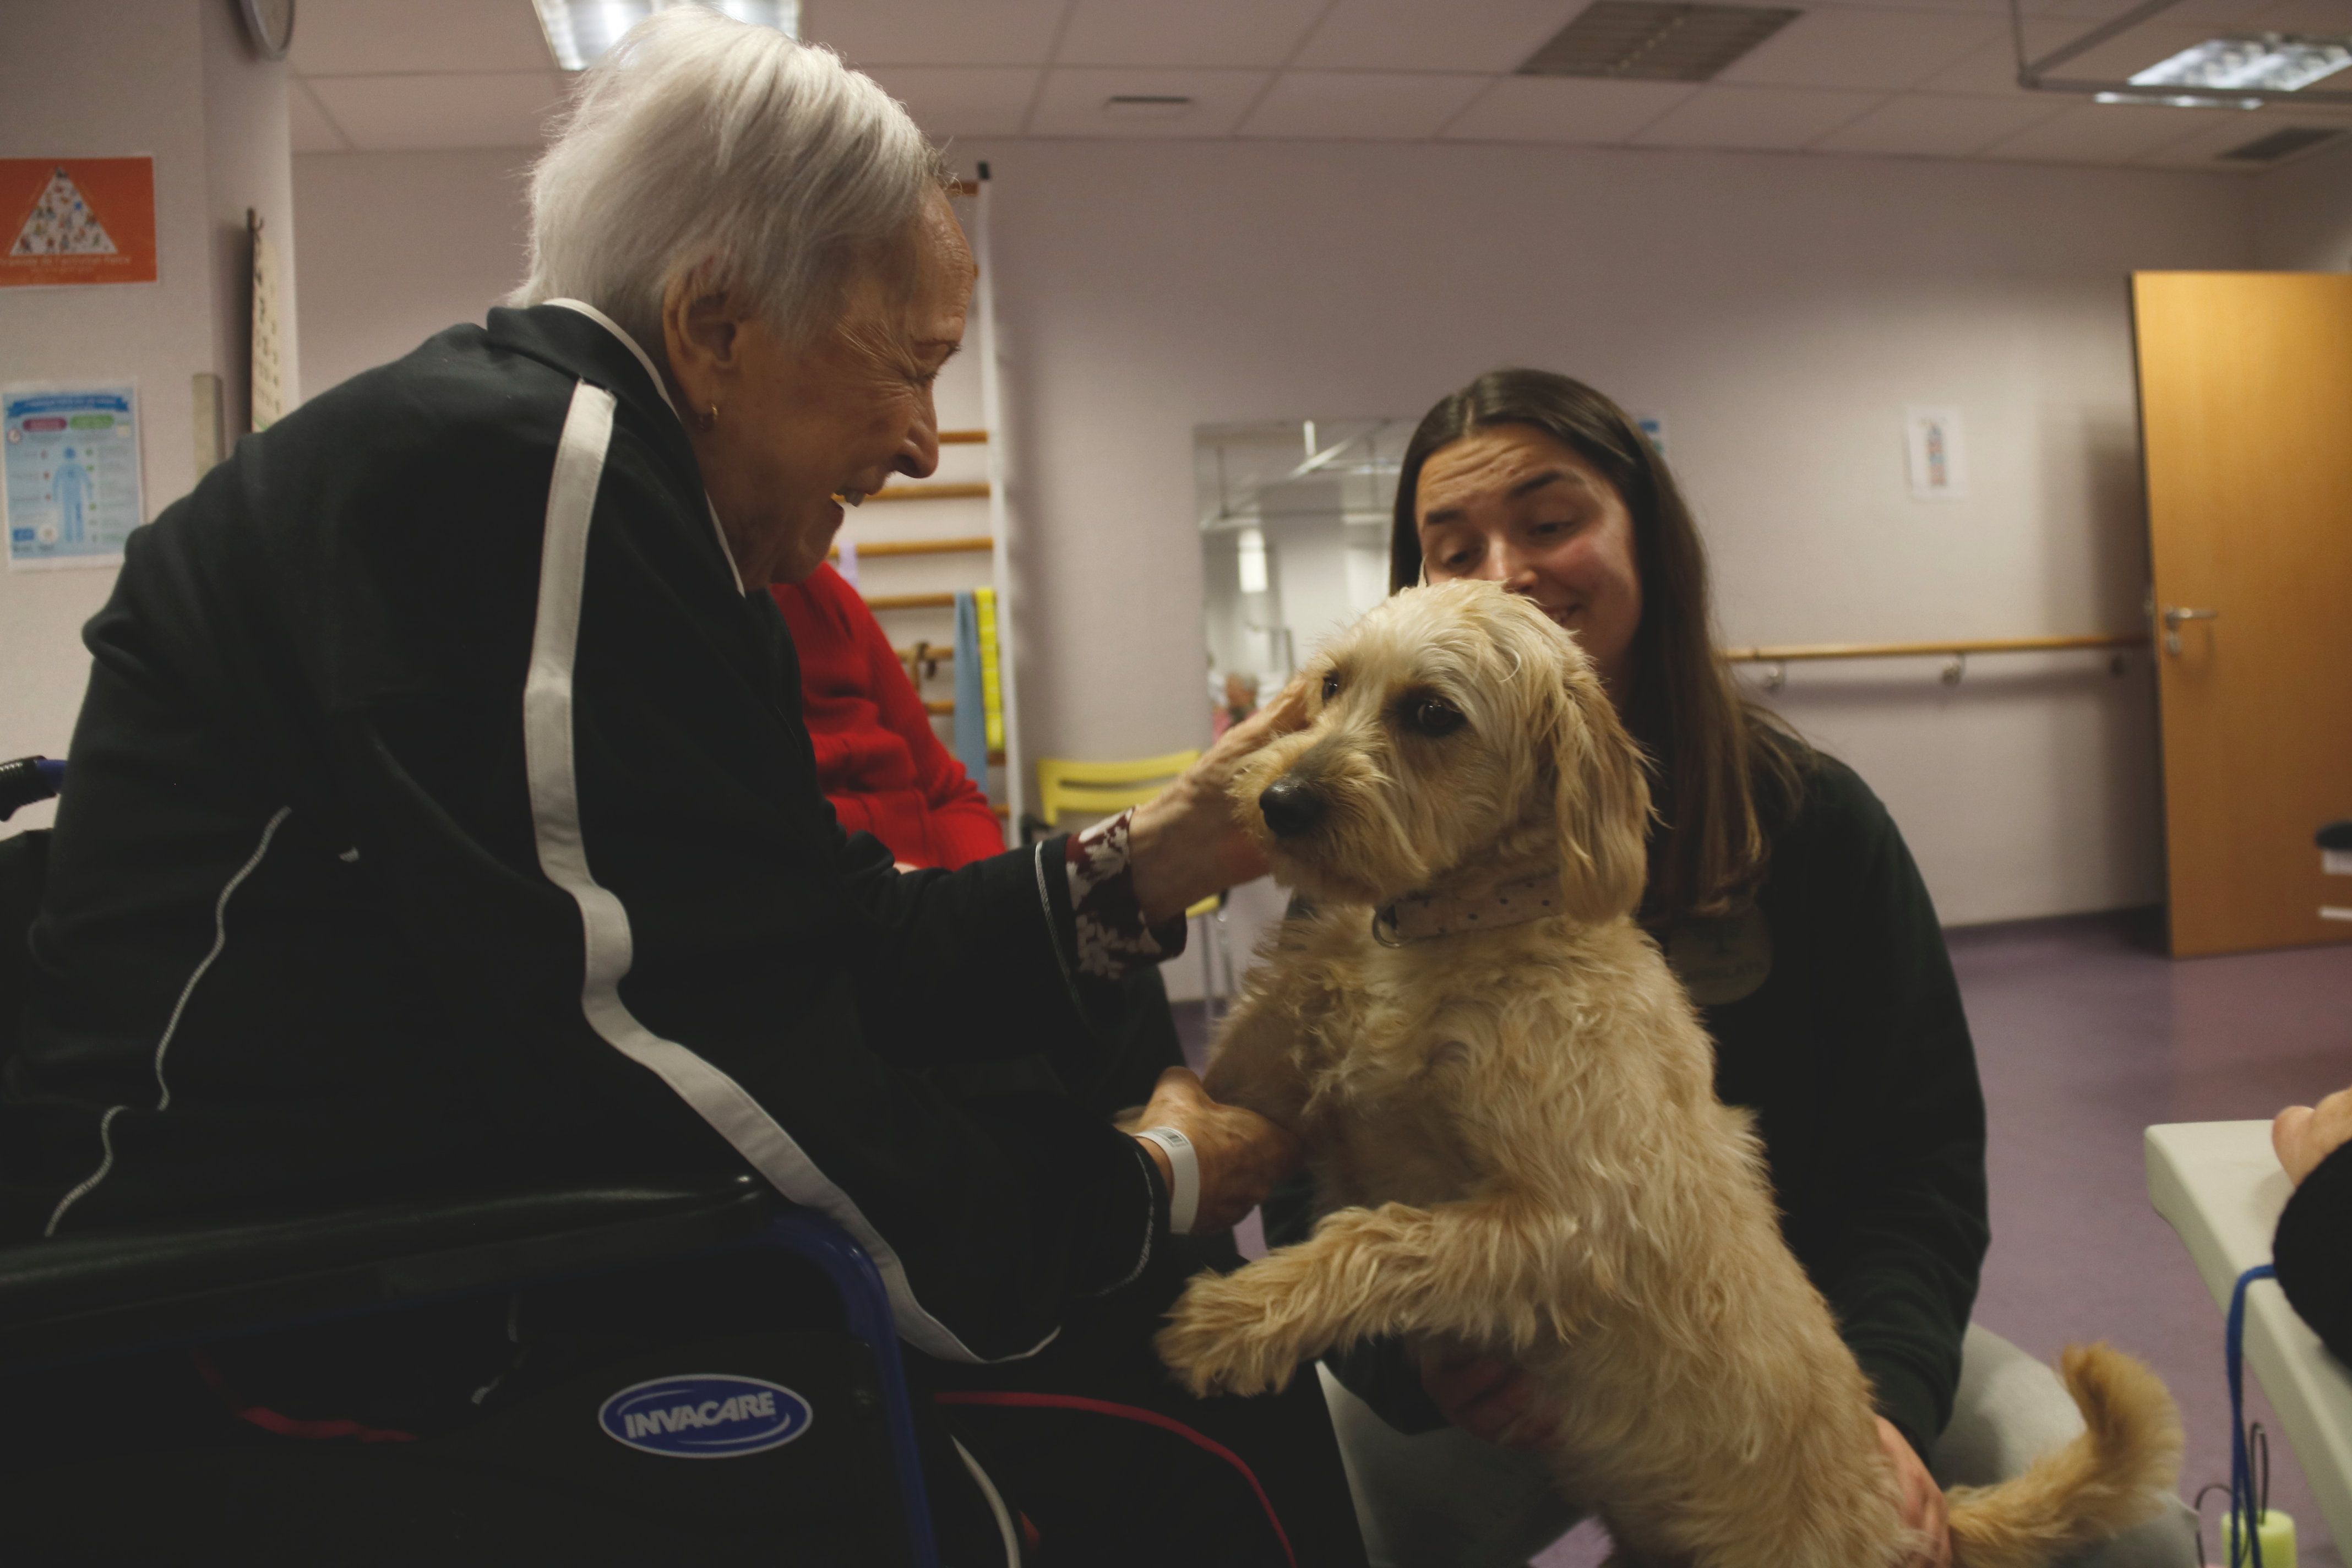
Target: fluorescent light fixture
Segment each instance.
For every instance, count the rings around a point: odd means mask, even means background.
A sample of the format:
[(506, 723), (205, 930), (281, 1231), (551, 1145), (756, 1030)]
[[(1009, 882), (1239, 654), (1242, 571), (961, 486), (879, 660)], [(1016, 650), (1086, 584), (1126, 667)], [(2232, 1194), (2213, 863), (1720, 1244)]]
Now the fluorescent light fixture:
[(800, 0), (533, 0), (545, 38), (557, 63), (566, 70), (582, 70), (602, 58), (629, 28), (655, 12), (683, 4), (697, 4), (741, 22), (773, 27), (797, 39), (800, 26)]
[(1245, 595), (1265, 594), (1269, 586), (1266, 549), (1263, 532), (1254, 526), (1243, 529), (1237, 538), (1240, 591)]
[(2352, 66), (2352, 39), (2303, 37), (2274, 33), (2251, 33), (2213, 38), (2182, 51), (2129, 78), (2134, 86), (2215, 90), (2294, 91)]
[(2218, 94), (2200, 95), (2104, 91), (2094, 95), (2095, 103), (2200, 109), (2256, 110), (2264, 106), (2264, 100), (2233, 98)]

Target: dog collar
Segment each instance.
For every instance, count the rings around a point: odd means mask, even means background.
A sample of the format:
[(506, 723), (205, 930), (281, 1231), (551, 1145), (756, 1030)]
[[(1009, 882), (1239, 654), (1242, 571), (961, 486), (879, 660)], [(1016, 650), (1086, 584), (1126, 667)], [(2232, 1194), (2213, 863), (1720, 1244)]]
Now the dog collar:
[(1396, 947), (1454, 934), (1507, 928), (1559, 914), (1562, 898), (1559, 871), (1548, 869), (1496, 885), (1483, 894), (1453, 897), (1425, 894), (1409, 894), (1374, 910), (1370, 932), (1384, 946)]

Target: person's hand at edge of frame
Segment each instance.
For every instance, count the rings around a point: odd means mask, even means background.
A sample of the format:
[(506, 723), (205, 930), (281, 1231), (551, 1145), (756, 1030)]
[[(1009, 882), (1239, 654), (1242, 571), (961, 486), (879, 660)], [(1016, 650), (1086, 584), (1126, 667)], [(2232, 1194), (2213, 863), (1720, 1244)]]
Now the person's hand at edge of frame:
[(2294, 1184), (2299, 1186), (2308, 1174), (2335, 1150), (2352, 1139), (2352, 1089), (2339, 1090), (2320, 1100), (2316, 1106), (2290, 1106), (2280, 1111), (2273, 1122), (2272, 1140), (2276, 1155)]
[(1923, 1545), (1904, 1563), (1904, 1568), (1951, 1568), (1952, 1553), (1947, 1498), (1912, 1446), (1898, 1428), (1882, 1415), (1874, 1417), (1879, 1439), (1897, 1479), (1901, 1519), (1906, 1527), (1920, 1532)]
[(1234, 774), (1248, 756), (1270, 742), (1305, 724), (1306, 689), (1303, 679), (1296, 679), (1273, 700), (1228, 730), (1197, 762), (1159, 795), (1137, 809), (1129, 829), (1129, 868), (1137, 900), (1148, 921), (1155, 924), (1180, 913), (1200, 900), (1265, 874), (1268, 868), (1263, 852), (1236, 822), (1228, 792)]
[[(1192, 1235), (1212, 1235), (1229, 1230), (1264, 1200), (1274, 1186), (1300, 1164), (1302, 1148), (1296, 1137), (1253, 1110), (1218, 1102), (1207, 1095), (1199, 1078), (1187, 1068), (1169, 1068), (1159, 1077), (1150, 1100), (1138, 1116), (1121, 1119), (1132, 1127), (1173, 1127), (1192, 1142), (1199, 1163), (1200, 1192)], [(1138, 1139), (1159, 1166), (1163, 1181), (1173, 1183), (1169, 1153), (1156, 1142)]]
[(1418, 1349), (1419, 1372), (1423, 1387), (1451, 1424), (1486, 1442), (1524, 1450), (1541, 1450), (1558, 1436), (1563, 1411), (1556, 1395), (1517, 1363), (1464, 1347), (1432, 1343)]

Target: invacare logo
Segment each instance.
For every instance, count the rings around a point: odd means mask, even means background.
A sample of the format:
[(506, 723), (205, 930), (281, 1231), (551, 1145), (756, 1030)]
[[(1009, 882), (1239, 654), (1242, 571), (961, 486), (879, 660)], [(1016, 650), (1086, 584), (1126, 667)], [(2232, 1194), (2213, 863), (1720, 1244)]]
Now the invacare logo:
[(793, 1390), (764, 1381), (726, 1374), (686, 1374), (641, 1383), (615, 1393), (599, 1408), (600, 1426), (611, 1437), (635, 1449), (667, 1457), (698, 1458), (733, 1458), (772, 1449), (803, 1436), (814, 1419), (809, 1403)]

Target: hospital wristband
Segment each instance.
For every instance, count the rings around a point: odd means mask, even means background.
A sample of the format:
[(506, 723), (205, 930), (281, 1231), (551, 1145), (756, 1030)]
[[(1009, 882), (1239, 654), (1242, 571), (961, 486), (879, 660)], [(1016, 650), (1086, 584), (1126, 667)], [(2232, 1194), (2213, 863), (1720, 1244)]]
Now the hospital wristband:
[(1185, 1134), (1171, 1126), (1158, 1126), (1139, 1131), (1133, 1136), (1158, 1145), (1169, 1157), (1171, 1171), (1170, 1228), (1173, 1234), (1189, 1235), (1197, 1215), (1200, 1189), (1199, 1162), (1193, 1143)]

